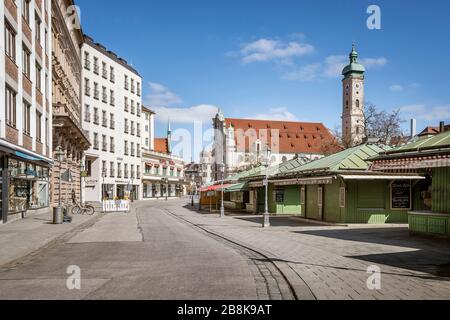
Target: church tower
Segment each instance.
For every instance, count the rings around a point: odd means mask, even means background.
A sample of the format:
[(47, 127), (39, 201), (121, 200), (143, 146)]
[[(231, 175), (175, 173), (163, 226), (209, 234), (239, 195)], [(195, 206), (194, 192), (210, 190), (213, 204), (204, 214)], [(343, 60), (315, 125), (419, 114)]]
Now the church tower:
[(349, 57), (350, 59), (350, 64), (345, 67), (342, 73), (344, 77), (343, 82), (343, 102), (342, 125), (342, 136), (344, 145), (350, 147), (358, 145), (364, 142), (365, 138), (364, 97), (364, 76), (365, 70), (364, 66), (358, 63), (358, 54), (356, 50), (354, 45)]

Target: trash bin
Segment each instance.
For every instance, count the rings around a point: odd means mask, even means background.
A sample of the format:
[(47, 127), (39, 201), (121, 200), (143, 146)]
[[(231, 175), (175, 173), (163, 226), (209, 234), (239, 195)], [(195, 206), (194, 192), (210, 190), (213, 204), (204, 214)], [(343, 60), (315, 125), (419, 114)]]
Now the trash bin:
[(53, 224), (62, 224), (63, 222), (62, 209), (59, 207), (55, 207), (57, 208), (53, 208)]

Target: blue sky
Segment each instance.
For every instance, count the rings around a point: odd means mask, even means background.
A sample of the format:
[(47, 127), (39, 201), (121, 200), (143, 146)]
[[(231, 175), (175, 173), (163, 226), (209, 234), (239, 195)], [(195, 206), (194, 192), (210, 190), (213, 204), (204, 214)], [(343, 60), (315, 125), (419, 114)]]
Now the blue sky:
[[(186, 128), (192, 131), (192, 121), (196, 119), (206, 121), (205, 126), (210, 125), (211, 114), (219, 106), (227, 117), (248, 117), (323, 122), (331, 129), (339, 124), (342, 106), (341, 79), (338, 72), (355, 41), (361, 59), (367, 68), (366, 81), (366, 100), (376, 104), (379, 109), (391, 110), (402, 107), (404, 120), (417, 117), (419, 130), (427, 125), (437, 125), (440, 120), (450, 121), (450, 18), (450, 2), (445, 0), (411, 1), (392, 0), (386, 1), (343, 0), (339, 1), (274, 1), (270, 0), (220, 1), (130, 0), (126, 2), (115, 0), (78, 0), (84, 32), (130, 62), (143, 76), (144, 102), (158, 112), (157, 134), (164, 135), (167, 118), (170, 114), (173, 129)], [(369, 30), (366, 25), (367, 7), (375, 3), (381, 8), (382, 30)]]

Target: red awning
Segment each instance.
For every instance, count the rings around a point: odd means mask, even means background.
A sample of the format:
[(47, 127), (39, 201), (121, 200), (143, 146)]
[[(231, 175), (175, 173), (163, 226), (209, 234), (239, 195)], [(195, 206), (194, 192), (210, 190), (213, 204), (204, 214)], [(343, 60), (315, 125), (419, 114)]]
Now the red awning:
[(222, 188), (225, 189), (233, 185), (231, 184), (224, 184), (223, 186), (221, 185), (214, 185), (201, 188), (197, 191), (203, 192), (214, 191), (218, 191), (222, 189)]

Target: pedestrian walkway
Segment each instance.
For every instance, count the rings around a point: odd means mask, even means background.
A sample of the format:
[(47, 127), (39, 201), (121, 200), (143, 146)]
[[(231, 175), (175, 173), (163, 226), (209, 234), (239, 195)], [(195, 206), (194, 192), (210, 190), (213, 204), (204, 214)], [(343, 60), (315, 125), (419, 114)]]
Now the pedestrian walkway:
[(81, 230), (95, 223), (101, 215), (97, 214), (93, 216), (85, 216), (77, 215), (73, 217), (72, 223), (57, 225), (52, 224), (53, 218), (52, 212), (48, 212), (43, 214), (32, 216), (7, 224), (0, 226), (0, 243), (3, 243), (0, 247), (0, 267), (12, 263), (17, 260), (30, 254), (56, 241), (61, 237), (71, 232)]
[[(273, 227), (266, 229), (261, 228), (262, 218), (253, 216), (228, 216), (222, 219), (215, 215), (202, 215), (186, 207), (172, 206), (168, 210), (177, 216), (214, 233), (262, 253), (278, 264), (300, 296), (308, 289), (316, 299), (386, 299), (390, 300), (407, 299), (450, 299), (450, 242), (442, 240), (410, 238), (407, 227), (400, 225), (366, 226), (358, 225), (346, 227), (342, 226), (321, 226), (285, 217), (272, 217)], [(368, 268), (372, 266), (379, 267), (381, 272), (381, 290), (370, 290), (367, 285), (369, 277)]]

